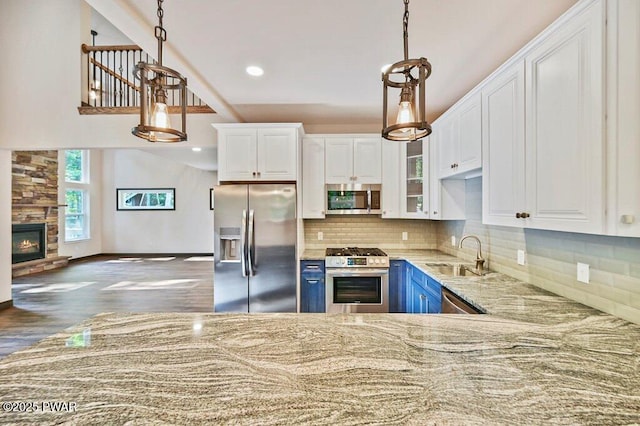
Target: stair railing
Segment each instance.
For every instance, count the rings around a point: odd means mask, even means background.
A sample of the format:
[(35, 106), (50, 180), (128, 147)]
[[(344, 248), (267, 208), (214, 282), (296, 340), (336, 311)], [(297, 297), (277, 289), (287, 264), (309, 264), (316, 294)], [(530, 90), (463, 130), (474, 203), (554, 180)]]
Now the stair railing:
[[(87, 84), (82, 91), (81, 109), (86, 113), (95, 113), (86, 110), (94, 109), (104, 112), (137, 113), (140, 103), (140, 90), (139, 83), (134, 77), (134, 67), (139, 62), (156, 63), (153, 59), (137, 45), (91, 46), (82, 43), (82, 53), (85, 58), (83, 84)], [(210, 113), (214, 111), (198, 97), (187, 89), (187, 112), (193, 113), (197, 112)], [(170, 107), (179, 105), (179, 99), (170, 93), (166, 103)]]

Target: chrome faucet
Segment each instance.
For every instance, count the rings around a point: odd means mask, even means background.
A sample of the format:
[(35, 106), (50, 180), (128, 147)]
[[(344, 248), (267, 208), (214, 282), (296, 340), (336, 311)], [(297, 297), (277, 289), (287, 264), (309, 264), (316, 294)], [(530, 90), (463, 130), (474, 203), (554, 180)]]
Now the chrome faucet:
[(462, 248), (462, 244), (465, 239), (470, 238), (475, 239), (477, 243), (476, 264), (476, 268), (475, 266), (476, 271), (471, 271), (481, 275), (483, 271), (483, 267), (485, 260), (482, 256), (481, 245), (481, 241), (477, 236), (473, 235), (465, 235), (460, 239), (459, 243), (458, 248)]

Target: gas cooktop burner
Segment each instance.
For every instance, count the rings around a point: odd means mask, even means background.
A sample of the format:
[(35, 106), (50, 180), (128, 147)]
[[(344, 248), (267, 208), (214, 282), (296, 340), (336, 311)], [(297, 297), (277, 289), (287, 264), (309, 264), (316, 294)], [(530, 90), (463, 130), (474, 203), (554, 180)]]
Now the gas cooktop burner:
[(326, 248), (326, 256), (387, 256), (387, 254), (381, 250), (377, 248), (370, 248), (348, 247), (343, 248)]

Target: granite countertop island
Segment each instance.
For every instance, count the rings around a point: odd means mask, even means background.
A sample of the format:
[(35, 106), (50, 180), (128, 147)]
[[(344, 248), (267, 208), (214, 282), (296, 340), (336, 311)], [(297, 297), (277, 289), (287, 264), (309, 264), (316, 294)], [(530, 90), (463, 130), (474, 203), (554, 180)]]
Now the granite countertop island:
[[(482, 307), (488, 315), (344, 314), (101, 314), (0, 361), (0, 396), (3, 403), (2, 423), (32, 424), (139, 424), (399, 424), (640, 424), (640, 327), (494, 272), (482, 277), (441, 277), (423, 268), (464, 299)], [(456, 259), (431, 251), (390, 252), (390, 257), (406, 259), (415, 265)], [(48, 401), (69, 403), (53, 412)]]

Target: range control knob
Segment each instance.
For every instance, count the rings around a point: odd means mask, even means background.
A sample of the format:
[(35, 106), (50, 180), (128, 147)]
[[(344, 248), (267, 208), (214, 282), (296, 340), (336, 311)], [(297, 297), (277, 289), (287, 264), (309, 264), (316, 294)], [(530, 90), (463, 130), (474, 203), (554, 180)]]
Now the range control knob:
[(370, 258), (369, 257), (368, 262), (369, 264), (373, 264), (374, 263), (374, 259)]

